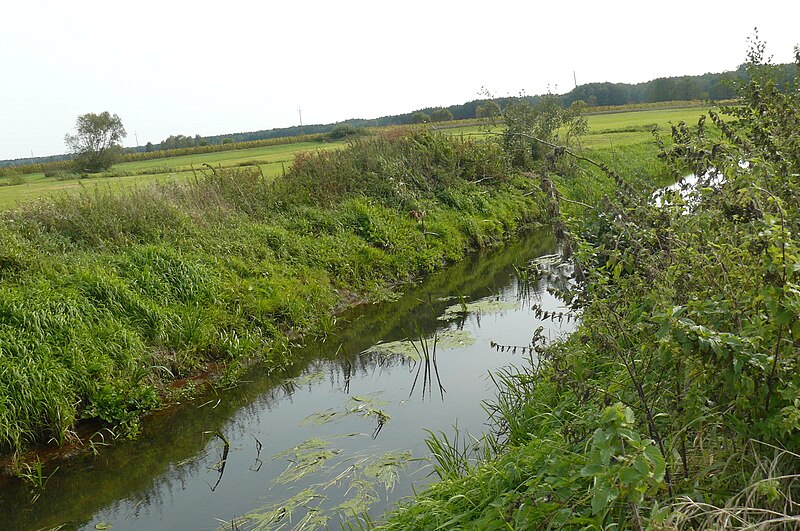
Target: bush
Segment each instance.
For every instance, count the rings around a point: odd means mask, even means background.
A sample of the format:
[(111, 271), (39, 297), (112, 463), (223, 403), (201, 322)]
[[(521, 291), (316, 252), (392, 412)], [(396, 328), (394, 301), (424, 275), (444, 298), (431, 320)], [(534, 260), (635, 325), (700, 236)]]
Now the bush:
[(450, 121), (453, 120), (453, 115), (450, 111), (446, 109), (441, 108), (433, 110), (430, 115), (430, 120), (434, 122)]
[(423, 112), (417, 112), (412, 115), (411, 122), (417, 124), (427, 123), (431, 121), (431, 117), (427, 114)]
[(340, 140), (349, 137), (358, 136), (367, 134), (367, 131), (363, 128), (358, 128), (354, 126), (347, 124), (342, 124), (334, 127), (328, 135), (330, 139), (335, 140)]

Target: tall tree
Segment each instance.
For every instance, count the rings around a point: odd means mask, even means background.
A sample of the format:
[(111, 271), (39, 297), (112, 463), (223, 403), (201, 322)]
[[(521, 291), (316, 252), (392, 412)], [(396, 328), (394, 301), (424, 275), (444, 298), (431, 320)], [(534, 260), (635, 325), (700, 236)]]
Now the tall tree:
[(119, 116), (106, 111), (99, 114), (89, 113), (81, 115), (76, 119), (76, 134), (65, 134), (65, 142), (70, 152), (75, 155), (74, 160), (79, 171), (96, 172), (108, 169), (120, 158), (122, 149), (119, 143), (127, 134)]

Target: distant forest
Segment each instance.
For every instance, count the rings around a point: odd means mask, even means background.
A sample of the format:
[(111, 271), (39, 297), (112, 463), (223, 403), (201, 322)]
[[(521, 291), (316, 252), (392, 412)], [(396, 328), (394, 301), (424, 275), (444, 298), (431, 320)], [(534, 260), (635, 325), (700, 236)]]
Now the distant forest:
[[(674, 101), (707, 100), (715, 101), (733, 98), (736, 94), (735, 82), (747, 79), (743, 64), (735, 71), (698, 75), (660, 78), (637, 84), (613, 83), (608, 82), (584, 84), (561, 96), (564, 105), (568, 105), (577, 100), (582, 100), (590, 107), (610, 106)], [(205, 137), (197, 136), (172, 135), (158, 144), (148, 142), (145, 146), (126, 148), (126, 152), (141, 152), (278, 138), (331, 132), (336, 126), (371, 127), (413, 124), (421, 115), (430, 116), (442, 112), (442, 108), (430, 107), (403, 114), (392, 115), (374, 119), (351, 119), (331, 124), (304, 125), (249, 132), (232, 133)], [(456, 120), (475, 118), (479, 106), (484, 106), (489, 100), (477, 99), (469, 102), (444, 108)], [(67, 159), (69, 155), (50, 156), (0, 161), (0, 167), (62, 160)], [(779, 84), (786, 85), (795, 77), (794, 65), (786, 64), (779, 67)], [(504, 97), (493, 99), (502, 109), (508, 102), (518, 98)], [(541, 96), (526, 96), (534, 104)]]

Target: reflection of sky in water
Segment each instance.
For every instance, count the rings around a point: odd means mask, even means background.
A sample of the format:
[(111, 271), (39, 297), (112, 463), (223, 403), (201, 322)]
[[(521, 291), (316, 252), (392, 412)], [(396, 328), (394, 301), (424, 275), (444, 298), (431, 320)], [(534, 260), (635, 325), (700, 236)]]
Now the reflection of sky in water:
[[(536, 249), (525, 253), (525, 242), (499, 254), (511, 254), (494, 270), (481, 270), (479, 265), (463, 264), (450, 273), (464, 275), (465, 301), (519, 301), (515, 309), (469, 315), (448, 321), (436, 320), (454, 300), (434, 302), (453, 293), (447, 277), (439, 274), (395, 303), (363, 308), (343, 317), (352, 321), (322, 344), (308, 345), (306, 354), (319, 357), (307, 365), (304, 374), (322, 372), (321, 378), (299, 378), (282, 386), (253, 373), (251, 383), (198, 400), (181, 411), (167, 412), (153, 420), (141, 440), (116, 444), (95, 458), (88, 456), (66, 464), (34, 508), (29, 526), (33, 528), (61, 523), (71, 513), (74, 524), (94, 528), (97, 523), (112, 523), (114, 529), (215, 529), (219, 523), (216, 519), (229, 520), (274, 502), (287, 499), (309, 485), (329, 480), (358, 460), (392, 451), (410, 450), (415, 458), (427, 456), (425, 428), (452, 436), (454, 423), (461, 433), (479, 434), (487, 430), (481, 401), (494, 397), (494, 387), (487, 373), (504, 365), (524, 363), (524, 355), (497, 351), (490, 343), (527, 346), (537, 326), (545, 326), (545, 336), (555, 336), (571, 329), (571, 324), (536, 320), (531, 304), (550, 311), (564, 311), (559, 302), (546, 291), (544, 279), (521, 300), (511, 263), (522, 263), (536, 256)], [(433, 330), (462, 329), (476, 338), (474, 344), (460, 348), (437, 348), (437, 365), (446, 393), (442, 402), (434, 376), (432, 397), (422, 399), (422, 374), (412, 397), (408, 397), (416, 370), (414, 363), (399, 355), (386, 356), (368, 352), (376, 342), (401, 340), (416, 326), (432, 337)], [(290, 465), (286, 456), (274, 459), (274, 455), (312, 438), (330, 438), (329, 447), (340, 452), (327, 463), (334, 465), (294, 484), (274, 485), (274, 479)], [(373, 396), (387, 405), (381, 407), (390, 417), (374, 440), (371, 436), (378, 420), (353, 413), (328, 424), (300, 423), (312, 414), (329, 409), (342, 411), (354, 395)], [(370, 513), (380, 516), (388, 505), (412, 493), (410, 477), (420, 486), (429, 480), (430, 468), (413, 462), (401, 473), (400, 482), (388, 495), (379, 486), (376, 491), (380, 498)], [(325, 490), (328, 509), (343, 501), (349, 482)], [(219, 467), (224, 445), (212, 432), (218, 428), (231, 443), (221, 481)], [(102, 502), (105, 491), (120, 482), (118, 500)], [(487, 277), (483, 284), (475, 284), (475, 275)], [(371, 334), (380, 325), (385, 325), (379, 337)], [(79, 506), (95, 515), (81, 516)], [(552, 253), (552, 244), (537, 251)], [(295, 523), (303, 514), (302, 509), (295, 516)]]

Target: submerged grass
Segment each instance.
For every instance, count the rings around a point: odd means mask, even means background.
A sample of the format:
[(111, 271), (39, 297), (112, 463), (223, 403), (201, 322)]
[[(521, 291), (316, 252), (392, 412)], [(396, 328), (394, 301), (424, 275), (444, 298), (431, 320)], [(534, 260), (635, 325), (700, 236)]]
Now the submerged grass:
[[(422, 131), (390, 139), (359, 140), (347, 149), (301, 155), (282, 180), (267, 179), (254, 167), (205, 169), (184, 184), (168, 183), (124, 192), (97, 190), (59, 196), (3, 213), (0, 224), (0, 450), (19, 451), (35, 443), (69, 441), (79, 419), (96, 418), (115, 426), (118, 434), (136, 434), (141, 416), (169, 399), (171, 380), (198, 372), (211, 364), (263, 359), (266, 370), (276, 371), (292, 365), (291, 343), (302, 334), (325, 335), (333, 323), (331, 315), (349, 301), (384, 296), (396, 284), (430, 272), (476, 248), (495, 244), (543, 218), (541, 194), (535, 181), (511, 169), (497, 146), (449, 138)], [(424, 212), (424, 228), (409, 211)]]

